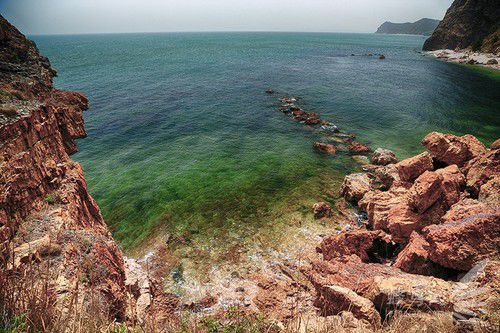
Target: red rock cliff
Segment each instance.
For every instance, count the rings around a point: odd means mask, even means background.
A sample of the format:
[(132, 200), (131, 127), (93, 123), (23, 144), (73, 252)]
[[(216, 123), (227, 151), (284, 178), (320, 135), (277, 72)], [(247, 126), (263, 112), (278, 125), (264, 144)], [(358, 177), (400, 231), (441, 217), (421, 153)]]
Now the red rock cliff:
[(50, 260), (50, 280), (61, 304), (75, 292), (92, 292), (109, 312), (110, 317), (123, 318), (125, 314), (125, 275), (122, 254), (107, 228), (97, 205), (88, 192), (81, 166), (70, 159), (69, 155), (78, 151), (74, 139), (86, 137), (82, 114), (88, 107), (88, 100), (82, 93), (54, 90), (52, 80), (56, 73), (46, 58), (40, 55), (34, 43), (26, 39), (19, 31), (0, 16), (0, 229), (1, 259), (4, 271), (16, 272), (29, 265), (42, 265)]

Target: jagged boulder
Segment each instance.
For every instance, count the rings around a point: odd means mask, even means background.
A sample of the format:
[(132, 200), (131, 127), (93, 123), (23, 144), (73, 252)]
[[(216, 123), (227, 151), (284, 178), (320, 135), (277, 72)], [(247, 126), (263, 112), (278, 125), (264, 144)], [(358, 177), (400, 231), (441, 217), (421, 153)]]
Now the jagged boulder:
[(374, 152), (371, 157), (371, 163), (375, 165), (379, 165), (384, 166), (391, 164), (397, 163), (397, 159), (394, 153), (390, 150), (382, 148), (377, 148)]
[(458, 136), (450, 134), (444, 134), (436, 132), (432, 132), (425, 137), (421, 142), (436, 160), (451, 165), (455, 164), (461, 167), (468, 161), (486, 152), (486, 147), (481, 142), (471, 135)]
[[(360, 296), (371, 300), (379, 312), (384, 313), (397, 309), (405, 311), (417, 310), (426, 311), (432, 311), (451, 310), (454, 301), (452, 293), (456, 284), (432, 277), (423, 276), (404, 273), (399, 269), (381, 264), (364, 263), (355, 255), (342, 262), (336, 261), (317, 261), (306, 267), (302, 268), (303, 273), (308, 277), (318, 293), (318, 297), (324, 297), (320, 302), (325, 302), (329, 295), (323, 291), (325, 287), (335, 285), (352, 290)], [(338, 298), (328, 300), (333, 303)]]
[(451, 206), (460, 200), (465, 184), (465, 177), (456, 165), (450, 165), (448, 167), (436, 170), (436, 174), (441, 175), (443, 178), (441, 184), (441, 191), (442, 195), (440, 199), (441, 203), (445, 210), (449, 209)]
[(444, 177), (436, 172), (425, 171), (421, 176), (419, 176), (416, 180), (412, 187), (409, 191), (409, 198), (408, 202), (411, 208), (418, 213), (421, 214), (424, 212), (436, 202), (441, 195), (443, 178)]
[(460, 202), (453, 206), (450, 210), (443, 218), (444, 224), (428, 226), (422, 230), (422, 235), (429, 244), (428, 251), (430, 260), (442, 266), (460, 271), (465, 271), (470, 269), (478, 262), (490, 256), (498, 255), (500, 250), (498, 246), (500, 243), (500, 209), (492, 209), (479, 202), (469, 199)]
[(463, 171), (466, 176), (466, 184), (467, 188), (474, 196), (478, 196), (480, 191), (481, 186), (482, 186), (495, 176), (500, 175), (500, 149), (489, 151), (471, 160), (464, 166)]
[(358, 229), (356, 230), (331, 236), (324, 239), (318, 248), (318, 252), (322, 253), (324, 260), (338, 260), (343, 257), (349, 257), (352, 255), (357, 255), (362, 261), (367, 263), (372, 262), (377, 262), (381, 260), (381, 258), (390, 258), (392, 255), (391, 247), (394, 245), (391, 240), (390, 236), (380, 230), (372, 231), (364, 229)]
[(397, 163), (396, 165), (401, 181), (412, 181), (426, 171), (430, 171), (433, 170), (433, 163), (432, 158), (430, 154), (426, 152), (409, 158)]
[(367, 321), (371, 323), (373, 327), (379, 327), (381, 324), (381, 318), (374, 305), (371, 301), (357, 294), (350, 289), (336, 285), (325, 285), (317, 288), (318, 295), (314, 304), (320, 309), (322, 315), (327, 316), (337, 315), (344, 311), (348, 311), (352, 313), (355, 318)]
[(367, 173), (356, 173), (346, 176), (340, 190), (341, 195), (348, 201), (355, 203), (362, 199), (365, 194), (366, 193), (371, 190), (372, 180)]

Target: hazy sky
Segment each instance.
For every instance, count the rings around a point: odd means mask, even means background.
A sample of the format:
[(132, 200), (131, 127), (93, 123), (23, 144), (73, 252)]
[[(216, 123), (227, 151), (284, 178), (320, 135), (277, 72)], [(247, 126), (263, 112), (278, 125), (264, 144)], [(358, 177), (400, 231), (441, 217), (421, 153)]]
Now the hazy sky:
[(414, 21), (424, 17), (441, 19), (453, 0), (0, 0), (0, 12), (23, 32), (29, 34), (125, 32), (196, 31), (321, 31), (348, 32), (373, 32), (382, 23), (387, 20), (395, 22)]

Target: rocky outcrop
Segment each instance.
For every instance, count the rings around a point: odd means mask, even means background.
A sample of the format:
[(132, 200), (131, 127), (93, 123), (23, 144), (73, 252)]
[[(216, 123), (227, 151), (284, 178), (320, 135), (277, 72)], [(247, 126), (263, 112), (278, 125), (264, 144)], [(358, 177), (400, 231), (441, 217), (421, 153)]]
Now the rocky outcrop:
[(468, 276), (475, 275), (479, 264), (500, 255), (500, 203), (498, 193), (498, 149), (488, 149), (475, 138), (469, 135), (461, 137), (448, 134), (431, 133), (421, 142), (429, 151), (394, 164), (382, 166), (368, 165), (365, 172), (346, 176), (340, 194), (367, 214), (365, 227), (347, 229), (343, 232), (325, 238), (316, 250), (324, 257), (302, 269), (317, 291), (317, 305), (322, 312), (335, 314), (345, 310), (344, 303), (351, 302), (356, 310), (353, 314), (359, 319), (375, 322), (374, 317), (369, 315), (372, 303), (383, 319), (393, 311), (455, 311), (458, 325), (474, 325), (481, 321), (481, 313), (485, 311), (484, 304), (493, 297), (498, 286), (494, 279), (481, 285), (469, 278), (459, 280), (466, 272)]
[(424, 44), (423, 49), (429, 51), (443, 49), (464, 49), (469, 48), (486, 52), (499, 54), (500, 50), (500, 7), (497, 0), (455, 0), (440, 23), (431, 36)]
[[(121, 251), (108, 230), (97, 204), (89, 194), (81, 166), (68, 157), (77, 151), (75, 140), (86, 136), (82, 114), (88, 107), (88, 100), (82, 93), (55, 90), (52, 83), (55, 72), (46, 58), (40, 55), (34, 43), (26, 39), (19, 31), (0, 16), (0, 222), (0, 260), (2, 277), (21, 275), (34, 270), (48, 270), (43, 278), (34, 282), (54, 290), (56, 310), (68, 315), (68, 326), (71, 322), (71, 313), (66, 310), (70, 303), (78, 307), (78, 303), (88, 299), (98, 300), (99, 311), (111, 320), (124, 321), (127, 316), (126, 309), (129, 298), (135, 299), (127, 290), (125, 282), (125, 267)], [(14, 279), (7, 279), (10, 287), (16, 288)], [(20, 307), (19, 303), (10, 305)], [(29, 287), (37, 288), (36, 284)]]

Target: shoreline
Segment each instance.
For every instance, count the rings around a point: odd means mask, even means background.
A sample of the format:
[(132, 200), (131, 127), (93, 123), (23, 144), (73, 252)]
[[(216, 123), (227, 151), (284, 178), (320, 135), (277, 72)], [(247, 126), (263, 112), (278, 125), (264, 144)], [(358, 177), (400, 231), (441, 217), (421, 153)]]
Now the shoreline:
[(433, 56), (437, 59), (446, 62), (450, 62), (459, 64), (478, 65), (482, 67), (488, 68), (496, 70), (500, 70), (500, 56), (490, 53), (486, 53), (476, 52), (468, 50), (457, 50), (442, 49), (438, 50), (430, 51), (425, 51), (424, 54)]

